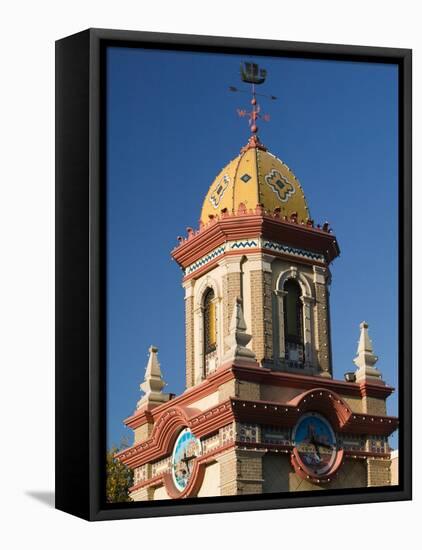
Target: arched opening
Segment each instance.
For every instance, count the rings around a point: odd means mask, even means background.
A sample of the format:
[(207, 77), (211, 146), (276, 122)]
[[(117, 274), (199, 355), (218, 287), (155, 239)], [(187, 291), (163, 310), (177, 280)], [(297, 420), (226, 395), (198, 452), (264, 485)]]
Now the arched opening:
[(302, 294), (301, 288), (298, 282), (293, 279), (288, 279), (284, 285), (285, 296), (284, 297), (284, 328), (285, 350), (285, 358), (287, 363), (294, 367), (303, 365), (304, 361), (304, 347), (303, 324), (303, 306), (301, 298)]
[(203, 366), (204, 370), (203, 375), (205, 377), (216, 368), (217, 342), (217, 328), (216, 309), (215, 294), (213, 288), (209, 288), (204, 292), (203, 303), (203, 325), (204, 337), (203, 341), (204, 345), (204, 362)]

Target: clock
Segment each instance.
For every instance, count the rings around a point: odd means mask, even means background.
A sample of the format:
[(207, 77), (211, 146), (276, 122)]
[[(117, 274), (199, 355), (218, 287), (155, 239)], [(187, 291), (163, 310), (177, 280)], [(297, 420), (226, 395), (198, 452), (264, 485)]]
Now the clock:
[(191, 479), (196, 458), (200, 456), (202, 451), (202, 448), (200, 440), (194, 436), (190, 429), (185, 428), (179, 434), (175, 442), (171, 458), (171, 472), (173, 482), (177, 490), (181, 492), (185, 490)]
[(337, 469), (341, 461), (337, 446), (336, 436), (329, 422), (321, 415), (315, 412), (309, 412), (302, 416), (298, 421), (293, 431), (292, 437), (294, 447), (292, 460), (297, 473), (304, 472), (307, 478), (319, 480), (326, 478)]

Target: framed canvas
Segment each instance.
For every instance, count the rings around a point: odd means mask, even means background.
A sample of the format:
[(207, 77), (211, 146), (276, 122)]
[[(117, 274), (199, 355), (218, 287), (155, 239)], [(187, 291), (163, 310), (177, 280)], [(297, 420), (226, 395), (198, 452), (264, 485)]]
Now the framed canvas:
[(85, 519), (98, 520), (411, 499), (411, 50), (91, 29), (56, 42), (56, 507)]

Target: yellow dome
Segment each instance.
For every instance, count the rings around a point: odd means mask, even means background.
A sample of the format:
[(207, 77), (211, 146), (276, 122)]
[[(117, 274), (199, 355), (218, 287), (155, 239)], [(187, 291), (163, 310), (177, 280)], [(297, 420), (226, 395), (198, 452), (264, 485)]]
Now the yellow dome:
[(201, 219), (202, 223), (207, 224), (212, 216), (219, 215), (222, 209), (226, 209), (230, 212), (236, 212), (242, 202), (247, 209), (255, 209), (258, 204), (262, 204), (265, 210), (273, 211), (278, 207), (282, 216), (288, 216), (297, 212), (299, 222), (311, 218), (303, 191), (298, 181), (287, 165), (269, 152), (258, 142), (250, 140), (249, 144), (241, 151), (240, 155), (233, 160), (221, 171), (213, 182), (202, 205)]

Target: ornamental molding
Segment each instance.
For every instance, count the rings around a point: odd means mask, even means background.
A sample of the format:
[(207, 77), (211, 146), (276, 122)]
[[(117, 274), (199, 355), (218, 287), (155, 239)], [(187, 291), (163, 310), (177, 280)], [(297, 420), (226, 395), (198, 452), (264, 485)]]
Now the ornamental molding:
[(292, 266), (281, 272), (277, 280), (276, 285), (276, 289), (283, 290), (285, 284), (288, 279), (293, 279), (297, 281), (302, 289), (303, 297), (312, 298), (312, 290), (308, 280), (303, 273), (299, 271), (296, 267)]
[(133, 493), (145, 487), (154, 487), (165, 486), (167, 492), (172, 498), (179, 499), (185, 498), (196, 495), (202, 483), (205, 471), (205, 467), (210, 463), (215, 462), (220, 455), (225, 453), (229, 450), (235, 448), (235, 444), (230, 442), (208, 452), (200, 456), (195, 462), (190, 481), (184, 490), (180, 492), (175, 488), (171, 478), (171, 474), (164, 472), (153, 477), (142, 481), (129, 488), (129, 492)]
[(310, 411), (319, 412), (328, 419), (337, 433), (373, 435), (390, 435), (398, 428), (398, 418), (379, 415), (371, 415), (360, 413), (353, 413), (350, 408), (340, 396), (332, 391), (317, 387), (302, 393), (286, 403), (263, 401), (254, 401), (235, 399), (231, 399), (236, 421), (251, 422), (262, 424), (269, 424), (286, 428), (292, 428), (303, 414)]
[(264, 249), (270, 250), (278, 252), (296, 257), (304, 258), (320, 262), (325, 264), (325, 256), (322, 254), (315, 253), (311, 251), (299, 248), (297, 248), (277, 242), (264, 240), (263, 245), (262, 245)]
[(268, 424), (289, 428), (294, 426), (302, 414), (311, 411), (321, 412), (339, 433), (389, 435), (398, 428), (398, 419), (394, 417), (353, 413), (350, 408), (338, 394), (321, 387), (317, 387), (302, 393), (286, 403), (265, 401), (254, 401), (232, 398), (203, 412), (192, 409), (188, 410), (178, 406), (174, 406), (165, 412), (157, 419), (150, 438), (116, 454), (117, 458), (132, 468), (163, 458), (170, 453), (178, 433), (185, 427), (189, 428), (196, 437), (200, 438), (212, 433), (234, 421), (247, 423)]
[[(271, 241), (258, 237), (254, 239), (244, 239), (233, 241), (229, 241), (217, 247), (210, 252), (202, 256), (184, 269), (185, 278), (200, 270), (203, 270), (209, 264), (214, 265), (222, 256), (226, 257), (236, 252), (246, 254), (250, 251), (257, 252), (266, 252), (277, 253), (277, 255), (287, 256), (313, 263), (318, 262), (324, 265), (326, 261), (324, 255), (301, 248), (297, 248), (277, 241)], [(268, 260), (272, 261), (275, 257), (269, 256)]]
[[(282, 217), (279, 212), (266, 212), (261, 206), (252, 211), (233, 213), (223, 213), (220, 218), (215, 218), (195, 232), (192, 228), (188, 228), (188, 238), (178, 237), (179, 245), (172, 252), (172, 256), (182, 268), (186, 269), (229, 242), (238, 242), (239, 240), (254, 241), (259, 238), (278, 243), (283, 234), (283, 245), (293, 249), (308, 251), (324, 256), (326, 264), (330, 263), (340, 252), (337, 240), (326, 223), (323, 227), (314, 227), (311, 220), (305, 223), (298, 223), (296, 218), (288, 219)], [(282, 252), (273, 251), (274, 255)], [(304, 257), (303, 260), (314, 261)], [(236, 249), (230, 252), (240, 252)], [(295, 256), (301, 260), (300, 256)]]
[(178, 435), (183, 428), (189, 428), (196, 437), (200, 438), (211, 433), (228, 424), (233, 420), (232, 406), (229, 400), (202, 412), (195, 409), (184, 408), (179, 406), (174, 406), (160, 415), (154, 425), (152, 433), (150, 438), (116, 454), (116, 458), (131, 468), (136, 468), (148, 462), (159, 460), (170, 454), (173, 446)]
[(147, 423), (153, 424), (168, 410), (175, 407), (185, 408), (214, 392), (218, 391), (219, 386), (231, 380), (242, 380), (261, 384), (302, 389), (302, 391), (313, 390), (316, 384), (320, 387), (342, 395), (361, 398), (366, 397), (376, 397), (380, 399), (385, 399), (395, 390), (390, 386), (366, 382), (361, 384), (330, 379), (293, 373), (274, 371), (266, 367), (255, 365), (238, 360), (234, 362), (230, 361), (222, 365), (207, 378), (199, 384), (188, 389), (181, 395), (163, 404), (148, 410), (137, 411), (123, 422), (131, 429), (135, 429)]

